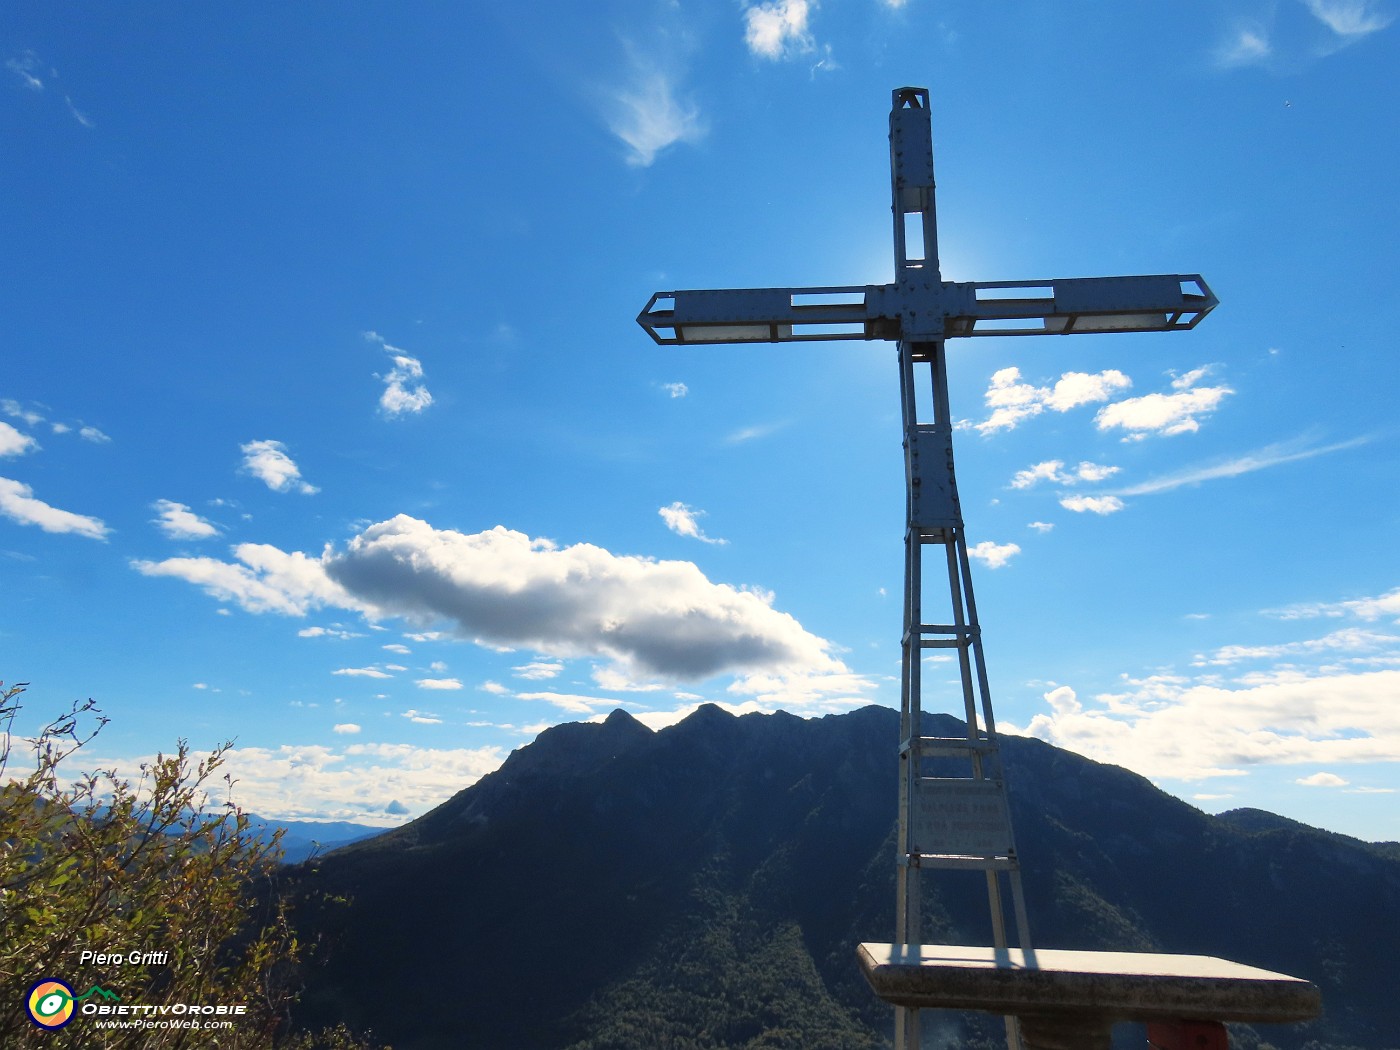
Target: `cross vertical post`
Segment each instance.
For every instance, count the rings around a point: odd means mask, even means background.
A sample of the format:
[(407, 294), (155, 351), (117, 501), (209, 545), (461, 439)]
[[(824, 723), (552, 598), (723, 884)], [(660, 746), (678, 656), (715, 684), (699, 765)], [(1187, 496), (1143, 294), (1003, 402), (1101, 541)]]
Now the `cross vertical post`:
[[(969, 553), (955, 481), (945, 345), (948, 338), (1191, 330), (1218, 302), (1200, 275), (1159, 275), (992, 282), (944, 282), (939, 271), (929, 91), (908, 86), (893, 91), (889, 127), (895, 282), (889, 285), (671, 291), (655, 293), (636, 319), (658, 345), (683, 345), (861, 339), (897, 340), (906, 483), (905, 554), (897, 827), (895, 949), (916, 960), (924, 937), (921, 885), (924, 868), (984, 873), (994, 949), (1003, 957), (1009, 948), (1007, 890), (1019, 949), (1028, 961), (1034, 960), (971, 575)], [(959, 671), (963, 735), (951, 737), (924, 736), (922, 664), (925, 650), (953, 650)], [(924, 550), (939, 548), (932, 571), (935, 578), (946, 572), (947, 600), (933, 615), (925, 608)], [(919, 1050), (919, 1007), (898, 1005), (895, 1020), (897, 1050)], [(1018, 1022), (1007, 1016), (1009, 1050), (1021, 1048)]]

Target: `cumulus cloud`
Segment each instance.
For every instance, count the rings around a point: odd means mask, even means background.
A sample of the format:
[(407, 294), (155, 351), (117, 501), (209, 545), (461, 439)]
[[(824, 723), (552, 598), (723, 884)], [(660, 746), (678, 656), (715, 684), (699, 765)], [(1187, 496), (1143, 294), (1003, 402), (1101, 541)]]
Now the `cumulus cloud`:
[(358, 734), (363, 730), (360, 725), (353, 723), (334, 724), (332, 731), (337, 734), (346, 735), (351, 735)]
[(1021, 549), (1017, 544), (1011, 543), (999, 545), (991, 541), (983, 541), (968, 548), (968, 554), (969, 558), (980, 561), (991, 569), (999, 568), (1007, 564), (1014, 555), (1020, 553)]
[(161, 499), (152, 504), (152, 509), (157, 511), (158, 517), (153, 521), (167, 537), (177, 539), (204, 539), (217, 535), (219, 530), (216, 526), (192, 512), (188, 506), (177, 502)]
[(1099, 430), (1123, 429), (1127, 432), (1124, 441), (1142, 440), (1151, 435), (1170, 436), (1199, 431), (1200, 418), (1215, 411), (1226, 396), (1234, 392), (1231, 388), (1222, 386), (1187, 389), (1174, 394), (1155, 393), (1128, 399), (1105, 406), (1096, 414), (1095, 423)]
[[(705, 135), (705, 126), (698, 107), (692, 102), (678, 98), (674, 73), (654, 66), (634, 55), (630, 62), (631, 73), (628, 84), (609, 91), (606, 98), (607, 122), (610, 130), (629, 147), (627, 164), (638, 167), (649, 167), (661, 151), (678, 142), (695, 143)], [(673, 391), (672, 396), (684, 396)]]
[(488, 647), (528, 649), (555, 658), (602, 657), (630, 679), (701, 679), (720, 674), (781, 673), (841, 676), (850, 672), (831, 652), (831, 643), (806, 631), (793, 616), (773, 609), (773, 595), (710, 581), (694, 563), (614, 554), (590, 543), (564, 547), (499, 526), (473, 535), (439, 528), (403, 514), (367, 528), (340, 551), (328, 549), (318, 558), (254, 543), (234, 546), (235, 564), (204, 557), (132, 562), (143, 575), (180, 577), (249, 611), (299, 616), (321, 606), (356, 610), (374, 619), (398, 615), (418, 625), (447, 624), (453, 635)]
[(701, 678), (715, 674), (789, 665), (825, 670), (845, 670), (829, 653), (829, 643), (805, 631), (792, 616), (774, 610), (763, 595), (709, 581), (693, 563), (616, 555), (589, 543), (563, 548), (500, 526), (474, 535), (434, 528), (425, 522), (403, 515), (370, 527), (323, 562), (330, 578), (362, 602), (418, 622), (449, 621), (459, 636), (495, 645), (518, 646), (558, 656), (605, 656), (638, 677)]
[(708, 537), (699, 526), (697, 518), (704, 516), (706, 512), (692, 508), (678, 501), (666, 507), (659, 508), (658, 513), (663, 519), (668, 528), (679, 535), (694, 538), (706, 543), (721, 545), (728, 544), (726, 539)]
[(298, 637), (331, 637), (345, 639), (364, 637), (361, 634), (338, 628), (329, 628), (321, 626), (314, 626), (301, 629), (297, 633)]
[(379, 404), (381, 412), (391, 418), (407, 414), (419, 414), (433, 403), (433, 397), (422, 381), (424, 373), (421, 361), (400, 348), (388, 343), (379, 333), (372, 331), (362, 333), (365, 339), (380, 346), (393, 359), (394, 367), (381, 378), (385, 385)]
[(364, 667), (360, 668), (343, 668), (332, 671), (333, 676), (366, 677), (376, 679), (387, 679), (393, 676), (380, 669), (371, 667)]
[(1400, 669), (1376, 671), (1280, 675), (1252, 684), (1225, 686), (1162, 677), (1134, 682), (1126, 693), (1101, 695), (1088, 703), (1081, 702), (1072, 688), (1062, 685), (1044, 695), (1050, 712), (1035, 715), (1025, 732), (1100, 761), (1123, 765), (1149, 777), (1184, 780), (1240, 775), (1252, 766), (1266, 764), (1334, 765), (1369, 762), (1394, 762), (1400, 754), (1400, 707), (1393, 702), (1400, 687)]
[(457, 678), (425, 678), (416, 680), (415, 684), (421, 689), (442, 691), (451, 690), (459, 690), (463, 688), (463, 684)]
[(39, 448), (37, 441), (29, 435), (23, 433), (8, 423), (0, 422), (0, 457), (4, 457), (21, 455)]
[(686, 384), (681, 382), (662, 383), (662, 388), (668, 392), (669, 396), (673, 399), (684, 398), (689, 392)]
[(321, 562), (300, 552), (288, 553), (270, 545), (246, 543), (231, 548), (240, 565), (206, 557), (169, 558), (162, 561), (134, 560), (131, 566), (146, 576), (179, 578), (196, 585), (220, 600), (235, 602), (245, 610), (253, 613), (276, 612), (285, 615), (302, 616), (312, 609), (328, 606), (373, 613), (371, 607), (353, 596), (328, 577)]
[(1065, 485), (1072, 485), (1082, 481), (1094, 483), (1105, 479), (1120, 471), (1119, 467), (1102, 465), (1083, 460), (1075, 469), (1067, 471), (1062, 460), (1050, 460), (1038, 463), (1018, 472), (1011, 480), (1010, 487), (1014, 489), (1023, 489), (1028, 488), (1043, 480)]
[(1341, 787), (1349, 785), (1349, 781), (1335, 774), (1323, 770), (1309, 776), (1295, 779), (1295, 783), (1305, 786), (1318, 787)]
[(312, 494), (320, 490), (302, 479), (300, 469), (287, 453), (286, 447), (282, 442), (274, 440), (254, 440), (239, 446), (244, 458), (240, 471), (264, 482), (273, 491)]
[(1039, 521), (1035, 521), (1028, 524), (1028, 527), (1042, 533), (1046, 533), (1054, 529), (1054, 524)]
[(1013, 429), (1026, 419), (1036, 416), (1048, 409), (1062, 413), (1086, 404), (1107, 401), (1116, 392), (1131, 387), (1131, 380), (1121, 372), (1112, 369), (1097, 373), (1065, 372), (1053, 385), (1037, 386), (1024, 382), (1019, 369), (1013, 366), (999, 370), (992, 376), (984, 401), (992, 411), (990, 417), (978, 424), (965, 424), (984, 434)]
[(773, 2), (751, 5), (744, 11), (746, 44), (753, 54), (773, 60), (812, 51), (815, 45), (808, 26), (811, 6), (807, 0), (773, 0)]
[(1060, 498), (1059, 502), (1062, 507), (1077, 513), (1091, 512), (1102, 516), (1121, 511), (1125, 506), (1124, 502), (1116, 496), (1103, 496), (1075, 495)]
[(46, 532), (60, 534), (74, 534), (95, 539), (104, 539), (110, 530), (99, 518), (74, 513), (56, 508), (34, 497), (30, 487), (16, 480), (0, 477), (0, 514), (20, 524), (36, 526)]

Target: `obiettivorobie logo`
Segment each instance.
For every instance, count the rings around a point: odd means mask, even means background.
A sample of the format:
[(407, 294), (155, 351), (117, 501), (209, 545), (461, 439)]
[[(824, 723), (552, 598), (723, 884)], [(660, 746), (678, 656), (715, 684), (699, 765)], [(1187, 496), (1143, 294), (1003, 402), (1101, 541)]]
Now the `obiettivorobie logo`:
[(91, 986), (82, 996), (77, 996), (66, 982), (46, 977), (36, 982), (29, 990), (26, 1001), (26, 1009), (31, 1022), (43, 1029), (54, 1030), (66, 1026), (72, 1019), (76, 1011), (76, 1005), (96, 996), (107, 1002), (120, 1002), (120, 998), (116, 993), (96, 985)]

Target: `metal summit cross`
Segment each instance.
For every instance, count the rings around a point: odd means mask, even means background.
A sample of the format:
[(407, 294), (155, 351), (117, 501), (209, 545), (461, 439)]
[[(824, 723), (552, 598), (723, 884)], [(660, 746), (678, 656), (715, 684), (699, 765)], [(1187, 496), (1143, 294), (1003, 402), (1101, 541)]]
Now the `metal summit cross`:
[[(889, 121), (895, 274), (894, 284), (879, 286), (662, 291), (653, 296), (637, 319), (659, 345), (859, 339), (896, 340), (898, 349), (906, 473), (906, 516), (895, 942), (909, 947), (921, 944), (920, 874), (925, 868), (985, 871), (995, 949), (1008, 949), (1002, 873), (1009, 888), (1019, 948), (1029, 952), (1031, 945), (971, 579), (968, 550), (955, 481), (944, 341), (956, 337), (1188, 330), (1218, 303), (1200, 275), (1155, 275), (1012, 282), (943, 282), (938, 265), (929, 93), (920, 87), (895, 89)], [(965, 736), (948, 738), (922, 736), (921, 658), (925, 649), (954, 649), (960, 670)], [(922, 578), (923, 549), (941, 545), (951, 600), (949, 623), (924, 622)], [(919, 1047), (918, 1008), (896, 1007), (896, 1047), (907, 1050)], [(925, 368), (930, 378), (928, 407), (916, 403), (916, 378)], [(1017, 1024), (1006, 1018), (1012, 1050), (1020, 1044)]]

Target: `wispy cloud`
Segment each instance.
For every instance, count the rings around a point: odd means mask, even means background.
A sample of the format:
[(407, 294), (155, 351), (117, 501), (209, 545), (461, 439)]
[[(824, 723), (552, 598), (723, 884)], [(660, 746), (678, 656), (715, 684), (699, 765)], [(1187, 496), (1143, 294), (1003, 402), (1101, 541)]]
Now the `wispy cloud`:
[(783, 422), (764, 424), (758, 424), (740, 428), (728, 434), (724, 440), (726, 444), (739, 444), (769, 436), (784, 428), (787, 424)]
[(698, 525), (698, 518), (704, 516), (706, 512), (692, 508), (678, 501), (668, 506), (659, 508), (658, 513), (663, 519), (668, 528), (679, 535), (697, 539), (703, 542), (716, 545), (723, 545), (729, 542), (725, 539), (708, 537)]
[(111, 442), (111, 438), (99, 429), (95, 427), (85, 425), (80, 428), (79, 432), (79, 436), (85, 440), (95, 444), (106, 444)]
[(31, 436), (23, 433), (11, 425), (0, 421), (0, 457), (4, 457), (21, 455), (39, 448), (37, 441)]
[(216, 526), (192, 512), (188, 506), (174, 501), (161, 499), (152, 504), (152, 509), (156, 510), (159, 516), (153, 521), (167, 537), (177, 539), (203, 539), (215, 536), (219, 531)]
[(652, 65), (650, 61), (633, 54), (630, 58), (630, 77), (625, 85), (611, 89), (605, 95), (606, 117), (610, 130), (630, 148), (626, 163), (638, 167), (649, 167), (663, 150), (677, 142), (694, 143), (702, 139), (707, 129), (695, 102), (679, 98), (675, 73)]
[(43, 91), (45, 86), (40, 76), (43, 71), (43, 64), (34, 52), (26, 50), (22, 54), (6, 60), (6, 67), (15, 75), (19, 82), (25, 89), (37, 92)]
[(366, 340), (380, 346), (393, 359), (394, 367), (381, 378), (385, 385), (379, 404), (382, 414), (391, 418), (407, 414), (419, 414), (433, 404), (433, 396), (423, 383), (424, 371), (420, 360), (388, 342), (375, 331), (367, 331), (362, 334)]
[(1362, 437), (1323, 446), (1301, 447), (1299, 441), (1281, 442), (1211, 465), (1192, 467), (1114, 491), (1120, 496), (1133, 496), (1159, 493), (1210, 480), (1233, 477), (1276, 466), (1310, 459), (1315, 457), (1361, 446), (1369, 442), (1371, 437)]
[(1224, 40), (1217, 46), (1214, 57), (1216, 65), (1224, 70), (1263, 63), (1271, 56), (1272, 50), (1267, 27), (1257, 23), (1241, 23), (1232, 28)]
[(343, 668), (332, 671), (332, 675), (354, 677), (366, 677), (376, 679), (387, 679), (393, 676), (381, 670), (371, 667), (361, 668)]
[(100, 519), (58, 509), (34, 497), (30, 487), (13, 479), (0, 477), (0, 514), (20, 524), (37, 526), (45, 532), (61, 534), (74, 534), (104, 541), (110, 530)]
[(666, 390), (672, 399), (684, 398), (689, 392), (686, 384), (682, 382), (672, 382), (662, 384), (662, 389)]
[(1339, 617), (1349, 615), (1368, 621), (1394, 616), (1400, 624), (1400, 586), (1378, 596), (1323, 603), (1298, 603), (1278, 609), (1265, 610), (1264, 614), (1286, 620), (1309, 619), (1320, 617)]
[(1340, 37), (1350, 40), (1362, 37), (1386, 28), (1393, 22), (1395, 16), (1378, 12), (1368, 0), (1302, 0), (1309, 11), (1320, 21)]
[(287, 453), (286, 447), (282, 442), (274, 440), (254, 440), (239, 446), (245, 458), (240, 471), (262, 480), (273, 491), (315, 494), (319, 489), (303, 480), (299, 468)]

